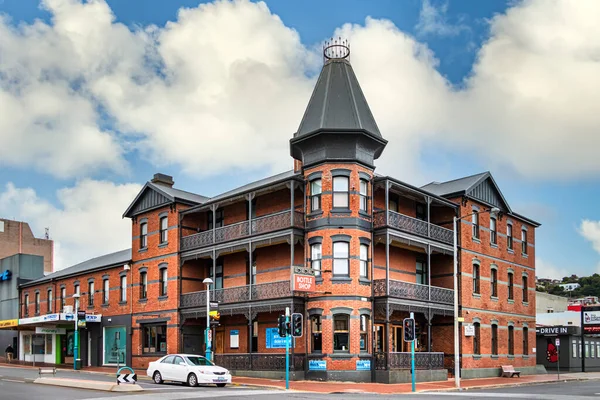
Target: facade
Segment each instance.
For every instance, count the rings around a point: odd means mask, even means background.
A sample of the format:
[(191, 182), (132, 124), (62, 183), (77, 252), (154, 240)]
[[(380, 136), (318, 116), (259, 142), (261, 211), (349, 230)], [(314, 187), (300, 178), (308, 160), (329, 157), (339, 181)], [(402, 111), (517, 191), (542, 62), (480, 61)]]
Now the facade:
[(50, 273), (53, 271), (53, 240), (36, 238), (33, 233), (28, 223), (24, 222), (5, 219), (0, 219), (0, 259), (8, 257), (17, 254), (24, 254), (37, 255), (43, 257), (44, 263), (44, 273)]
[(567, 311), (569, 303), (569, 299), (564, 297), (536, 291), (535, 295), (536, 297), (536, 314), (551, 313), (561, 313)]
[[(115, 262), (99, 259), (83, 268), (75, 266), (22, 287), (21, 300), (53, 285), (66, 288), (66, 305), (73, 305), (71, 297), (79, 283), (82, 306), (89, 297), (84, 288), (94, 281), (93, 291), (103, 290), (105, 280), (109, 280), (110, 301), (105, 305), (86, 307), (96, 317), (82, 337), (96, 353), (81, 356), (83, 364), (106, 365), (106, 349), (120, 338), (126, 364), (142, 369), (159, 356), (173, 352), (204, 353), (206, 346), (206, 278), (211, 278), (210, 301), (218, 303), (219, 323), (211, 332), (215, 361), (237, 374), (284, 377), (285, 341), (277, 335), (277, 318), (287, 309), (304, 315), (304, 335), (291, 342), (291, 377), (297, 379), (410, 382), (410, 346), (403, 342), (403, 319), (414, 313), (416, 324), (416, 360), (418, 381), (446, 379), (449, 370), (453, 372), (454, 317), (462, 318), (459, 335), (463, 376), (498, 375), (500, 365), (513, 364), (525, 373), (535, 371), (535, 278), (535, 229), (539, 224), (513, 212), (489, 172), (445, 183), (432, 183), (421, 188), (375, 173), (375, 162), (388, 144), (380, 132), (347, 57), (349, 49), (340, 44), (337, 55), (326, 48), (325, 63), (299, 127), (289, 143), (295, 169), (235, 189), (212, 198), (175, 189), (171, 176), (157, 174), (147, 183), (123, 215), (132, 220), (132, 247)], [(454, 316), (454, 244), (453, 217), (464, 218), (458, 227), (459, 315)], [(296, 285), (299, 275), (312, 283), (308, 291)], [(488, 211), (491, 207), (501, 209), (492, 222)], [(60, 313), (57, 326), (66, 325), (66, 338), (70, 328)], [(54, 309), (65, 311), (59, 301)], [(115, 324), (123, 330), (116, 336)]]

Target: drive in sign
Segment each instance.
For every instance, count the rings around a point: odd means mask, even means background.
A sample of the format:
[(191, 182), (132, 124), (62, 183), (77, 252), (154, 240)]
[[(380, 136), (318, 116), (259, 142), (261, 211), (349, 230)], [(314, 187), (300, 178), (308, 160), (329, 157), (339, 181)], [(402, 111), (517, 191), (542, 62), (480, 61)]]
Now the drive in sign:
[(315, 277), (311, 275), (306, 275), (294, 274), (294, 289), (292, 290), (298, 291), (313, 292), (315, 289)]

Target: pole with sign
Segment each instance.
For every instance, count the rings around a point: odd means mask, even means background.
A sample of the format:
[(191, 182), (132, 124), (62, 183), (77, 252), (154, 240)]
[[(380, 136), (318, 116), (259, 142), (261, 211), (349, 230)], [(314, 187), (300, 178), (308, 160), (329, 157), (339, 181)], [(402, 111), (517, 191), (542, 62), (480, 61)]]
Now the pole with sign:
[(557, 380), (560, 380), (560, 341), (559, 337), (556, 337), (555, 341), (555, 345), (557, 350), (557, 369), (558, 375)]
[(289, 388), (289, 337), (290, 333), (287, 328), (290, 324), (290, 311), (289, 307), (286, 307), (285, 316), (286, 336), (285, 334), (286, 356), (286, 390), (290, 389)]

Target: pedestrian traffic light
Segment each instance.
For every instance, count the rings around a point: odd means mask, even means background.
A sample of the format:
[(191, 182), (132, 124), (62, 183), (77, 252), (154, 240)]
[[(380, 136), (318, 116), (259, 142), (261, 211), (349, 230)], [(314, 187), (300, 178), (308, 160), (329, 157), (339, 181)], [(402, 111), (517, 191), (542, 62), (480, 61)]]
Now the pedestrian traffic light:
[(415, 340), (415, 320), (412, 318), (406, 318), (403, 320), (404, 334), (404, 341), (407, 342), (411, 342)]
[(280, 315), (278, 319), (278, 326), (279, 336), (282, 337), (286, 337), (288, 332), (286, 321), (286, 316), (284, 315)]
[(292, 336), (295, 337), (300, 337), (302, 336), (303, 328), (303, 317), (301, 313), (293, 313), (292, 316)]

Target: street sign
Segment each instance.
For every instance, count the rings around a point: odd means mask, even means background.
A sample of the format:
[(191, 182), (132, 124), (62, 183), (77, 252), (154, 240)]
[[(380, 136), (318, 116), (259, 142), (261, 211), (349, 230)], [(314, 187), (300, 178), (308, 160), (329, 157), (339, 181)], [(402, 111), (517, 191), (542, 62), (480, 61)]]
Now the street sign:
[(209, 305), (210, 309), (216, 309), (214, 310), (218, 309), (219, 305), (219, 303), (217, 302), (210, 302)]
[(208, 331), (208, 342), (212, 342), (212, 331), (210, 328)]
[(561, 339), (557, 338), (555, 340), (555, 346), (558, 347), (560, 346), (560, 340)]
[(135, 374), (119, 374), (117, 378), (118, 382), (120, 383), (135, 384), (137, 380), (137, 375)]

